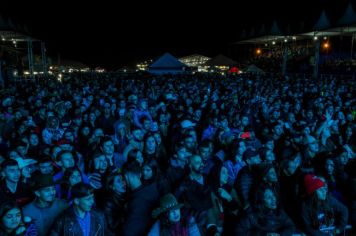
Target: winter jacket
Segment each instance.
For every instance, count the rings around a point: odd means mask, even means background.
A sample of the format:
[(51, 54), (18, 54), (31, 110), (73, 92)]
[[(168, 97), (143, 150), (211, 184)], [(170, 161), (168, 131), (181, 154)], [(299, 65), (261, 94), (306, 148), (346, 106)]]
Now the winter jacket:
[(251, 191), (254, 184), (254, 177), (252, 172), (249, 166), (244, 166), (239, 172), (235, 181), (234, 186), (238, 195), (238, 197), (240, 201), (243, 208), (246, 209), (250, 207), (250, 200), (252, 200), (252, 195)]
[(153, 222), (151, 222), (151, 214), (153, 210), (157, 207), (159, 202), (160, 196), (156, 185), (143, 185), (136, 189), (135, 189), (129, 198), (130, 199), (127, 205), (127, 209), (126, 220), (123, 227), (122, 232), (118, 235), (127, 236), (139, 236), (144, 235), (147, 233)]
[[(70, 208), (59, 216), (52, 227), (51, 232), (50, 230), (49, 236), (83, 236), (82, 230), (77, 220), (77, 217), (74, 211), (74, 208)], [(103, 236), (107, 235), (105, 231), (107, 227), (104, 215), (94, 210), (91, 210), (90, 213), (91, 214), (90, 219), (90, 236)]]
[(332, 209), (333, 213), (332, 220), (334, 223), (330, 225), (323, 225), (322, 218), (324, 218), (325, 213), (324, 213), (323, 209), (316, 209), (318, 213), (318, 217), (321, 217), (318, 220), (319, 226), (320, 228), (313, 227), (312, 208), (308, 202), (304, 202), (302, 205), (302, 209), (301, 214), (305, 232), (311, 236), (317, 236), (330, 235), (319, 230), (319, 229), (325, 226), (328, 227), (334, 227), (337, 229), (343, 230), (347, 224), (348, 220), (348, 209), (341, 203), (329, 194), (326, 200), (326, 204)]
[(124, 197), (117, 194), (113, 192), (110, 192), (105, 200), (104, 207), (103, 211), (105, 216), (108, 228), (108, 235), (114, 235), (121, 230), (125, 221), (125, 213), (124, 215), (126, 201)]
[(270, 233), (277, 233), (282, 236), (288, 236), (292, 235), (295, 231), (295, 227), (292, 221), (283, 210), (275, 211), (277, 210), (271, 210), (266, 212), (260, 213), (254, 212), (249, 214), (244, 218), (240, 222), (236, 227), (235, 235), (254, 236), (264, 236)]

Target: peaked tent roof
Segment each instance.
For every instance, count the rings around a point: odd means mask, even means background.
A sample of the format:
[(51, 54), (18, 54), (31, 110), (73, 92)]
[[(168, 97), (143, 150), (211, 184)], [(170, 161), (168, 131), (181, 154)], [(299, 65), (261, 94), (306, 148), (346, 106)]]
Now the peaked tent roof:
[(150, 65), (150, 68), (154, 69), (157, 68), (181, 68), (186, 66), (185, 64), (181, 62), (176, 58), (169, 53), (166, 53), (163, 55)]
[(269, 34), (270, 32), (270, 35), (275, 35), (280, 36), (278, 35), (283, 35), (283, 34), (278, 25), (276, 20), (273, 21)]
[(254, 73), (259, 74), (264, 74), (265, 72), (261, 69), (256, 66), (257, 65), (252, 64), (250, 65), (249, 65), (245, 71), (246, 72)]
[(269, 41), (274, 41), (278, 39), (284, 39), (285, 35), (281, 30), (276, 20), (275, 19), (272, 23), (270, 28), (266, 31), (266, 28), (264, 24), (261, 27), (259, 31), (256, 36), (256, 34), (254, 29), (253, 27), (247, 36), (246, 31), (242, 31), (241, 35), (240, 36), (241, 41), (237, 42), (239, 44), (254, 43), (252, 44), (259, 43)]
[(237, 64), (235, 61), (221, 54), (220, 54), (215, 57), (209, 60), (205, 63), (205, 65), (210, 66), (233, 66)]
[(321, 14), (318, 20), (314, 26), (313, 29), (316, 30), (323, 30), (329, 28), (330, 28), (330, 22), (327, 17), (326, 14), (325, 10), (324, 9), (321, 13)]
[(347, 7), (342, 17), (338, 20), (338, 24), (342, 26), (345, 25), (356, 24), (356, 14), (352, 6), (351, 2), (350, 2)]

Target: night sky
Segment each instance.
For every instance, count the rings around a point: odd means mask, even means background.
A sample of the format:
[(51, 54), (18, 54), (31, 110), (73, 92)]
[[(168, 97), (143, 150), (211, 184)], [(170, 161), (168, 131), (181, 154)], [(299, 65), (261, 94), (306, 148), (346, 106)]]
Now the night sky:
[[(282, 26), (288, 22), (292, 24), (304, 20), (307, 26), (313, 24), (317, 19), (322, 9), (326, 9), (328, 16), (333, 23), (341, 15), (349, 0), (315, 0), (263, 1), (249, 0), (245, 2), (237, 1), (233, 5), (231, 1), (198, 1), (180, 1), (174, 0), (162, 2), (146, 1), (142, 3), (137, 1), (110, 3), (106, 1), (95, 1), (96, 3), (83, 2), (81, 6), (73, 1), (54, 1), (50, 3), (34, 3), (15, 1), (1, 1), (0, 14), (27, 25), (33, 33), (33, 36), (43, 40), (47, 43), (48, 54), (53, 57), (57, 57), (58, 52), (63, 59), (79, 60), (90, 66), (100, 66), (110, 69), (116, 69), (144, 59), (156, 57), (167, 51), (178, 57), (196, 53), (212, 56), (221, 53), (234, 58), (231, 52), (232, 43), (236, 41), (242, 29), (254, 27), (258, 30), (264, 22), (268, 26), (275, 18)], [(356, 8), (355, 0), (352, 0), (354, 8)]]

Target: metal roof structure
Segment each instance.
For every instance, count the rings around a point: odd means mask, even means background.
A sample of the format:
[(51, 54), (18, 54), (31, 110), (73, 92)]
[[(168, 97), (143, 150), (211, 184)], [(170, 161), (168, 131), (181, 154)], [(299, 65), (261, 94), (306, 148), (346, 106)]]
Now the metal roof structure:
[(301, 32), (292, 33), (289, 25), (283, 30), (281, 30), (277, 22), (278, 21), (274, 21), (268, 31), (265, 30), (265, 25), (263, 24), (260, 29), (257, 33), (253, 27), (247, 34), (245, 29), (241, 32), (240, 39), (233, 44), (258, 44), (269, 43), (273, 41), (277, 41), (288, 40), (292, 39), (295, 40), (300, 40), (309, 39), (312, 37), (333, 36), (342, 35), (347, 35), (351, 36), (356, 33), (356, 14), (350, 2), (345, 10), (344, 14), (340, 18), (337, 23), (332, 25), (329, 20), (327, 16), (325, 11), (322, 11), (319, 18), (313, 26), (311, 31), (298, 29)]
[(2, 41), (14, 41), (12, 40), (25, 42), (29, 40), (34, 41), (41, 41), (39, 40), (34, 38), (30, 36), (30, 33), (26, 25), (16, 24), (10, 19), (4, 19), (1, 15), (0, 18), (0, 36)]

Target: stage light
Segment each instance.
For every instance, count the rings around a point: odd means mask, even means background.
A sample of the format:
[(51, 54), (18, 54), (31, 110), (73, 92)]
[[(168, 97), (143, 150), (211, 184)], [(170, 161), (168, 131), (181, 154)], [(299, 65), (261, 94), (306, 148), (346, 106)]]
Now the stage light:
[(328, 49), (330, 46), (331, 45), (327, 42), (326, 41), (323, 45), (324, 50), (325, 49)]

